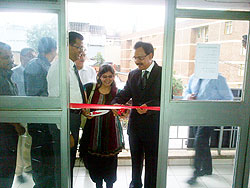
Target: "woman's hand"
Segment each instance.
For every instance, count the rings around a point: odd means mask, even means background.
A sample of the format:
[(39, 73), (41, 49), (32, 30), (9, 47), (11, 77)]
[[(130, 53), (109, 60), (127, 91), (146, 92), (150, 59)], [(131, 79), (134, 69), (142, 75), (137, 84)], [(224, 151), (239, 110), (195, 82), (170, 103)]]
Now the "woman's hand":
[(82, 115), (83, 115), (89, 119), (92, 119), (93, 117), (94, 116), (90, 116), (90, 112), (89, 109), (82, 109)]

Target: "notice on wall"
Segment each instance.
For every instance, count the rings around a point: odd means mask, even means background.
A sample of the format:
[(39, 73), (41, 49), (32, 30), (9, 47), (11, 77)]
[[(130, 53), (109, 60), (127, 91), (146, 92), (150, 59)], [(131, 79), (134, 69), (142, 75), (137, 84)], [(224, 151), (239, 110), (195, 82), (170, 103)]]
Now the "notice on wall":
[(220, 53), (220, 44), (207, 44), (201, 43), (203, 44), (197, 44), (196, 50), (195, 67), (195, 75), (197, 78), (206, 79), (217, 79), (218, 77), (218, 69)]

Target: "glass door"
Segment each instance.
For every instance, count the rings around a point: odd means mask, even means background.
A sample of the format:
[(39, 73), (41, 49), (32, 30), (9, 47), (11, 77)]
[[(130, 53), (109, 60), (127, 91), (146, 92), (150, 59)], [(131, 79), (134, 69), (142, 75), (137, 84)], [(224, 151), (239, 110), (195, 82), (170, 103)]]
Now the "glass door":
[[(43, 0), (38, 1), (28, 0), (18, 1), (0, 1), (0, 25), (1, 76), (0, 113), (1, 135), (1, 147), (1, 158), (2, 164), (8, 165), (7, 174), (13, 173), (13, 165), (16, 159), (15, 153), (21, 154), (29, 150), (24, 156), (28, 157), (31, 149), (33, 153), (31, 159), (27, 159), (29, 162), (28, 167), (24, 174), (23, 179), (28, 180), (21, 186), (29, 187), (33, 187), (35, 183), (45, 183), (49, 187), (70, 187), (69, 158), (69, 134), (68, 121), (67, 64), (65, 60), (67, 57), (67, 41), (65, 7), (65, 0), (55, 0), (51, 1)], [(53, 79), (60, 92), (56, 95), (51, 95), (48, 91), (47, 75), (50, 67), (56, 67), (57, 72), (53, 75)], [(16, 177), (12, 183), (13, 177), (7, 177), (1, 174), (1, 182), (10, 183), (16, 188), (19, 182)], [(14, 87), (11, 82), (18, 87), (18, 91), (14, 91)], [(6, 77), (7, 73), (13, 73), (10, 78)], [(21, 134), (26, 131), (22, 136), (17, 137), (17, 132)], [(8, 61), (8, 67), (1, 66)], [(28, 176), (26, 172), (32, 173), (32, 176)], [(18, 156), (17, 162), (22, 158)], [(7, 155), (10, 151), (11, 156)], [(19, 139), (18, 145), (16, 140)]]
[[(246, 157), (248, 142), (249, 120), (249, 82), (249, 68), (248, 70), (249, 58), (248, 51), (242, 44), (243, 35), (249, 35), (249, 12), (244, 11), (212, 10), (212, 7), (199, 7), (195, 9), (191, 9), (186, 7), (176, 8), (176, 1), (166, 1), (165, 33), (161, 101), (161, 114), (157, 187), (169, 187), (174, 186), (168, 183), (175, 178), (177, 181), (175, 187), (189, 187), (188, 180), (197, 172), (198, 164), (196, 160), (200, 151), (206, 153), (205, 147), (210, 151), (209, 144), (211, 145), (212, 159), (214, 163), (207, 174), (199, 174), (195, 179), (196, 185), (202, 187), (222, 187), (223, 180), (226, 187), (245, 187), (248, 176), (248, 161)], [(171, 154), (175, 148), (181, 148), (186, 154), (190, 152), (194, 157), (190, 159), (188, 168), (173, 167), (169, 167), (167, 175), (167, 162), (171, 165)], [(220, 156), (227, 151), (231, 152), (231, 163), (223, 166), (221, 162), (215, 160), (217, 154), (217, 150)], [(225, 146), (228, 149), (223, 149), (223, 135), (229, 135), (231, 145)], [(204, 164), (199, 167), (201, 172), (206, 167)], [(213, 144), (213, 138), (217, 138), (218, 142)], [(193, 130), (196, 130), (193, 136), (189, 137)], [(195, 146), (191, 146), (191, 141), (195, 142)], [(224, 173), (225, 168), (228, 168), (228, 173)], [(195, 164), (195, 169), (189, 167)], [(181, 168), (182, 172), (177, 175)], [(221, 148), (215, 150), (213, 147)]]

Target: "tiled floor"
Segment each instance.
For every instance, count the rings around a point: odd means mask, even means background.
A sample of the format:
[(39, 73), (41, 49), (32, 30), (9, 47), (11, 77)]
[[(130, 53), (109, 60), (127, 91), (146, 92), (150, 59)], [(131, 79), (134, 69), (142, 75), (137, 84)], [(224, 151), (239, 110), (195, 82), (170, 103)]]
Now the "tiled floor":
[[(191, 166), (169, 166), (168, 169), (167, 184), (167, 188), (187, 188), (191, 187), (198, 188), (231, 188), (233, 179), (233, 166), (228, 164), (216, 164), (214, 166), (213, 175), (208, 176), (200, 177), (195, 185), (189, 186), (186, 182), (192, 174), (193, 170)], [(95, 184), (90, 180), (88, 173), (84, 167), (75, 167), (74, 172), (74, 188), (95, 188)], [(114, 188), (128, 188), (129, 184), (131, 180), (131, 166), (118, 166), (118, 175), (116, 183), (114, 184)], [(15, 179), (14, 184), (12, 188), (33, 188), (33, 182), (31, 176), (25, 175), (28, 180), (27, 183), (21, 184)]]

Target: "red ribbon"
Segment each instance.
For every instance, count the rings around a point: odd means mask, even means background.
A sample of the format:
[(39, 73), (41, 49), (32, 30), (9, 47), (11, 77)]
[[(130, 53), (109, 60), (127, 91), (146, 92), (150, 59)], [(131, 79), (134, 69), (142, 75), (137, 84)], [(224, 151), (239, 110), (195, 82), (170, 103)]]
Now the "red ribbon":
[(94, 104), (90, 104), (74, 103), (70, 103), (70, 108), (79, 108), (96, 109), (137, 109), (137, 108), (150, 110), (159, 111), (160, 111), (160, 107), (156, 106), (132, 106), (116, 105), (108, 105)]

